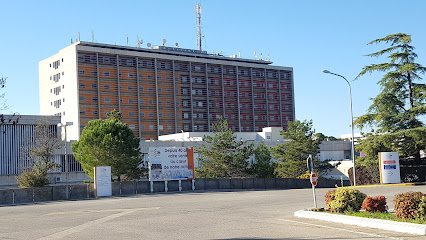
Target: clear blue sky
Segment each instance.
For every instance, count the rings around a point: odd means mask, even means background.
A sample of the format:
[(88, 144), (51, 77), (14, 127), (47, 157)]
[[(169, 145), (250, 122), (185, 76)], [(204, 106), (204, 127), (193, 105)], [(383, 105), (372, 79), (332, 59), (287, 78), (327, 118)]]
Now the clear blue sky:
[[(346, 82), (340, 78), (322, 73), (323, 68), (344, 76), (349, 80), (353, 80), (365, 65), (385, 60), (362, 56), (385, 46), (366, 46), (369, 41), (391, 34), (400, 32), (411, 34), (419, 59), (416, 61), (426, 66), (426, 1), (370, 0), (343, 1), (339, 0), (309, 1), (296, 0), (292, 1), (256, 1), (202, 0), (202, 19), (205, 48), (209, 53), (222, 51), (224, 55), (240, 54), (245, 58), (253, 58), (253, 51), (260, 53), (266, 58), (269, 52), (274, 65), (294, 67), (296, 119), (301, 120), (312, 119), (316, 132), (338, 137), (342, 134), (350, 132), (349, 90)], [(10, 107), (9, 112), (17, 112), (21, 114), (39, 114), (38, 62), (56, 53), (61, 49), (69, 45), (71, 37), (75, 39), (80, 31), (82, 41), (91, 41), (91, 30), (95, 30), (95, 42), (125, 45), (127, 34), (131, 45), (136, 44), (136, 35), (153, 45), (160, 45), (163, 38), (167, 39), (167, 45), (171, 46), (177, 41), (182, 48), (196, 48), (195, 0), (131, 1), (51, 1), (39, 0), (35, 1), (4, 0), (0, 1), (0, 73), (9, 78), (4, 91)], [(380, 75), (367, 75), (352, 83), (354, 117), (365, 114), (371, 102), (369, 98), (376, 96), (380, 90), (376, 83), (380, 79)]]

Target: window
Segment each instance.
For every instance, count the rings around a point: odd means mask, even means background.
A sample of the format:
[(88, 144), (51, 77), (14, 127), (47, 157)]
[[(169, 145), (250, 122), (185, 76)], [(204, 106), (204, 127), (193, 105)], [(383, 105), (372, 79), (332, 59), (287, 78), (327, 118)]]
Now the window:
[(172, 130), (172, 126), (170, 125), (168, 125), (167, 128), (167, 130)]
[(134, 89), (134, 87), (132, 86), (128, 86), (128, 91), (133, 91)]
[(80, 102), (85, 102), (86, 101), (86, 97), (82, 96), (80, 96), (79, 99)]
[(170, 80), (171, 79), (170, 76), (166, 76), (165, 79), (166, 80)]
[(129, 116), (132, 117), (136, 116), (135, 115), (135, 112), (129, 112)]
[[(141, 125), (140, 128), (141, 130), (145, 130), (145, 125)], [(142, 138), (141, 137), (141, 139), (142, 139)]]
[(154, 117), (154, 115), (151, 111), (149, 114), (149, 117)]
[(139, 74), (139, 79), (143, 79), (143, 74)]
[(110, 76), (110, 72), (108, 71), (104, 71), (104, 76), (109, 77)]
[(148, 79), (152, 80), (150, 79), (152, 79), (152, 75), (148, 75)]
[(129, 98), (128, 101), (129, 104), (134, 104), (135, 103), (134, 99)]
[(97, 89), (97, 84), (92, 84), (92, 89)]
[(285, 110), (289, 110), (289, 106), (285, 106)]
[(149, 130), (154, 130), (154, 125), (149, 125)]
[(274, 120), (275, 119), (274, 116), (270, 116), (270, 120)]
[(133, 78), (134, 77), (133, 73), (128, 73), (127, 76), (129, 78)]
[(172, 114), (171, 113), (167, 113), (167, 117), (170, 118), (172, 117)]
[(159, 129), (159, 130), (163, 130), (163, 125), (158, 125)]
[(189, 126), (188, 125), (184, 125), (184, 129), (185, 131), (189, 131)]
[(133, 60), (126, 60), (126, 64), (129, 65), (133, 65)]
[(140, 92), (144, 91), (144, 87), (139, 87), (139, 91), (142, 91)]
[(86, 111), (85, 110), (81, 110), (80, 113), (80, 115), (86, 115)]
[(94, 115), (98, 115), (98, 111), (96, 110), (95, 110), (91, 113)]
[(91, 73), (92, 76), (97, 76), (97, 71), (96, 70), (92, 70)]
[(162, 92), (162, 89), (160, 88), (158, 88), (158, 92)]
[(198, 107), (202, 107), (203, 106), (203, 102), (198, 102)]
[(153, 88), (151, 87), (149, 87), (148, 90), (149, 92), (153, 92)]
[(106, 103), (110, 103), (111, 102), (111, 98), (104, 98), (104, 102)]
[(80, 83), (79, 86), (79, 88), (85, 88), (85, 83)]
[(187, 119), (189, 117), (188, 113), (184, 113), (183, 116), (184, 119)]
[(166, 101), (166, 105), (171, 105), (171, 101)]
[(256, 87), (257, 85), (257, 83), (255, 81), (253, 84), (253, 87)]
[(145, 113), (144, 112), (140, 112), (140, 117), (145, 117)]
[(140, 99), (139, 103), (142, 104), (144, 104), (144, 99)]
[(133, 130), (135, 129), (135, 125), (134, 124), (130, 124), (129, 127), (132, 131)]
[(159, 100), (158, 103), (158, 105), (162, 105), (162, 100)]
[(97, 97), (93, 97), (92, 100), (92, 102), (96, 102), (94, 103), (98, 102), (98, 98)]
[(103, 63), (108, 63), (106, 64), (110, 63), (110, 59), (106, 57), (103, 57)]
[(79, 75), (84, 75), (85, 74), (85, 70), (83, 69), (79, 69), (78, 72)]
[(104, 85), (104, 89), (107, 90), (111, 89), (110, 88), (110, 85)]
[(269, 83), (268, 86), (269, 88), (273, 88), (274, 87), (272, 83)]
[(163, 116), (163, 114), (161, 113), (159, 113), (159, 117), (162, 118)]
[(149, 100), (148, 103), (149, 104), (153, 104), (153, 100)]
[(287, 89), (288, 89), (288, 85), (284, 85), (284, 88)]
[(269, 109), (272, 110), (274, 109), (274, 105), (269, 105)]

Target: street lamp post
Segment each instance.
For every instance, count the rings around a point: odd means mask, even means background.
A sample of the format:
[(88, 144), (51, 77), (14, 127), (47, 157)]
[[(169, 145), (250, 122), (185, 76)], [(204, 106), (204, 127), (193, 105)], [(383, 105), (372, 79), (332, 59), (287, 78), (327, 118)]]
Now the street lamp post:
[(355, 159), (354, 139), (354, 127), (353, 118), (352, 101), (351, 86), (349, 82), (346, 78), (341, 75), (333, 73), (327, 70), (322, 70), (323, 73), (330, 74), (343, 78), (347, 83), (349, 87), (350, 105), (351, 117), (351, 121), (352, 139), (351, 144), (352, 150), (353, 170), (353, 180), (354, 186), (356, 186)]

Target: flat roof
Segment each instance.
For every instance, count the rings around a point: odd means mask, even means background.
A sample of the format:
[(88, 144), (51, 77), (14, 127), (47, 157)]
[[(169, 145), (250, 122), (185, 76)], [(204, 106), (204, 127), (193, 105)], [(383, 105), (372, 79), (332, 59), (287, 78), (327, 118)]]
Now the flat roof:
[(236, 62), (234, 61), (242, 62), (260, 64), (269, 65), (273, 63), (270, 61), (264, 60), (244, 59), (246, 58), (229, 57), (218, 54), (210, 54), (205, 51), (190, 49), (161, 46), (156, 46), (153, 48), (142, 48), (126, 46), (115, 45), (99, 43), (81, 41), (74, 44), (78, 45), (87, 46), (102, 48), (121, 50), (130, 51), (151, 53), (164, 54), (170, 55), (191, 57), (212, 59), (229, 61)]

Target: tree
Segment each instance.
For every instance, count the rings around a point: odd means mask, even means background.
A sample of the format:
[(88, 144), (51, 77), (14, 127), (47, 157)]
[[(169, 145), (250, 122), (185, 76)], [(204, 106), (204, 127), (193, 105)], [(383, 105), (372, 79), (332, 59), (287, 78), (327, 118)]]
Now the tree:
[(42, 187), (48, 185), (49, 181), (46, 174), (51, 170), (58, 168), (60, 165), (54, 162), (54, 152), (61, 147), (62, 143), (61, 139), (60, 139), (56, 130), (56, 126), (51, 125), (51, 119), (48, 117), (38, 121), (38, 124), (35, 128), (33, 143), (27, 146), (24, 146), (22, 150), (25, 157), (24, 161), (27, 162), (26, 167), (23, 168), (23, 173), (17, 177), (17, 181), (20, 187)]
[(366, 56), (377, 57), (386, 56), (389, 60), (389, 62), (377, 64), (372, 64), (364, 67), (357, 77), (357, 79), (366, 74), (375, 72), (384, 73), (383, 77), (377, 82), (381, 87), (381, 91), (376, 97), (372, 99), (373, 103), (369, 108), (366, 114), (359, 117), (354, 123), (362, 129), (368, 126), (376, 129), (376, 134), (369, 135), (367, 140), (361, 141), (357, 149), (373, 155), (367, 155), (369, 161), (377, 162), (377, 152), (382, 151), (398, 151), (403, 158), (412, 158), (419, 162), (420, 158), (420, 150), (424, 150), (426, 146), (425, 138), (426, 134), (426, 129), (423, 122), (418, 119), (426, 114), (425, 99), (426, 101), (426, 86), (416, 82), (422, 79), (420, 75), (425, 73), (426, 68), (415, 62), (417, 55), (414, 51), (415, 47), (411, 45), (411, 36), (403, 33), (397, 33), (378, 39), (372, 41), (368, 44), (376, 44), (383, 43), (390, 44), (390, 47)]
[(312, 120), (302, 122), (297, 120), (288, 122), (288, 131), (281, 131), (281, 135), (289, 141), (279, 145), (271, 149), (272, 153), (272, 157), (278, 161), (278, 165), (276, 169), (276, 174), (280, 177), (291, 178), (295, 178), (305, 174), (308, 170), (306, 160), (311, 153), (315, 161), (315, 168), (321, 173), (333, 167), (326, 161), (321, 163), (316, 157), (316, 155), (319, 151), (319, 143), (326, 137), (322, 134), (315, 134), (315, 131), (312, 127)]
[(227, 177), (242, 177), (247, 175), (247, 168), (248, 164), (247, 160), (253, 154), (253, 144), (248, 144), (241, 139), (238, 141), (232, 130), (228, 126), (227, 120), (221, 117), (217, 123), (213, 124), (213, 132), (214, 136), (204, 136), (205, 145), (204, 144), (196, 149), (201, 155), (198, 159), (201, 167), (197, 169), (197, 173), (198, 177), (224, 178)]
[(83, 169), (89, 177), (94, 178), (93, 168), (97, 166), (111, 166), (111, 175), (116, 177), (120, 180), (122, 175), (128, 178), (134, 178), (138, 179), (143, 173), (145, 169), (141, 167), (142, 161), (139, 145), (139, 139), (135, 137), (133, 133), (126, 124), (121, 122), (121, 113), (115, 110), (104, 120), (99, 119), (90, 121), (81, 134), (80, 140), (72, 144), (72, 150), (75, 157), (80, 163)]
[(277, 163), (271, 160), (271, 153), (268, 147), (262, 142), (254, 151), (255, 161), (252, 161), (249, 170), (250, 174), (256, 177), (263, 178), (272, 178), (276, 177), (275, 169), (277, 165)]

